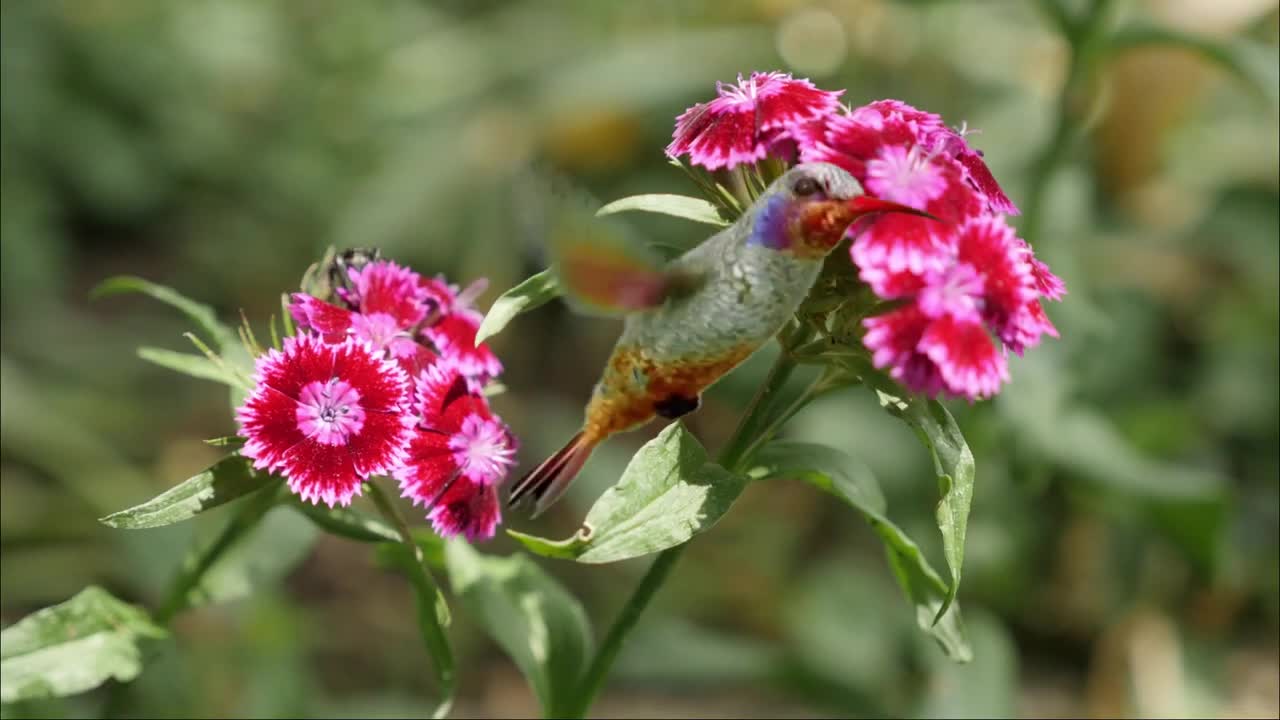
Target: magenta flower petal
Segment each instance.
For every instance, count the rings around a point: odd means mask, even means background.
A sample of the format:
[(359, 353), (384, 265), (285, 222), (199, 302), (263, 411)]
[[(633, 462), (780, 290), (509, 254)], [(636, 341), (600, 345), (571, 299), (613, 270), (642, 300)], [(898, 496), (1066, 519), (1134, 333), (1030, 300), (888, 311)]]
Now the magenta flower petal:
[(953, 255), (951, 245), (953, 234), (948, 226), (928, 219), (908, 215), (894, 214), (876, 218), (867, 229), (857, 236), (850, 250), (852, 259), (861, 271), (860, 276), (880, 295), (892, 298), (891, 290), (883, 284), (883, 279), (903, 272), (921, 274), (931, 270), (942, 270)]
[(918, 208), (925, 208), (932, 201), (942, 196), (947, 188), (947, 179), (942, 168), (932, 162), (930, 157), (921, 152), (918, 146), (909, 148), (899, 145), (881, 146), (873, 158), (866, 163), (866, 190), (876, 197)]
[(968, 179), (976, 190), (987, 199), (992, 211), (1012, 215), (1017, 215), (1021, 212), (1007, 196), (999, 185), (979, 152), (966, 148), (954, 156), (956, 160), (965, 169)]
[(347, 337), (351, 328), (355, 314), (349, 310), (335, 306), (303, 293), (292, 294), (289, 310), (300, 330), (318, 333), (326, 343), (335, 344), (343, 342)]
[(1032, 274), (1035, 279), (1037, 289), (1041, 295), (1055, 301), (1061, 300), (1066, 294), (1065, 283), (1049, 269), (1048, 265), (1033, 257), (1030, 260)]
[(956, 250), (958, 260), (980, 270), (984, 277), (984, 301), (986, 318), (995, 328), (1001, 328), (1017, 310), (1037, 297), (1030, 259), (1030, 249), (998, 215), (971, 219), (958, 229)]
[(867, 329), (863, 342), (873, 353), (873, 364), (879, 368), (888, 368), (891, 376), (910, 390), (932, 396), (937, 394), (945, 387), (936, 365), (918, 350), (921, 338), (932, 322), (912, 304), (879, 316), (866, 319), (862, 322)]
[(419, 274), (394, 262), (379, 260), (359, 268), (349, 269), (348, 273), (354, 287), (348, 299), (362, 314), (384, 313), (393, 317), (400, 328), (409, 329), (421, 322), (427, 311), (425, 303), (427, 297), (422, 285), (422, 279)]
[(241, 436), (247, 439), (241, 453), (254, 460), (254, 467), (283, 474), (291, 490), (312, 503), (348, 504), (366, 478), (373, 474), (386, 473), (403, 461), (411, 433), (412, 417), (403, 410), (409, 399), (409, 381), (402, 371), (367, 344), (351, 340), (339, 344), (326, 344), (318, 337), (303, 335), (286, 338), (282, 350), (272, 350), (258, 359), (254, 388), (236, 414)]
[(479, 312), (466, 308), (455, 308), (455, 310), (424, 330), (425, 334), (441, 353), (457, 365), (463, 374), (482, 383), (501, 374), (503, 367), (497, 356), (483, 342), (478, 347), (475, 342), (476, 333), (483, 318)]
[(1001, 339), (1010, 350), (1021, 356), (1026, 349), (1038, 345), (1043, 335), (1058, 338), (1059, 332), (1045, 313), (1042, 305), (1038, 299), (1021, 307), (1009, 320), (1001, 330)]
[(813, 121), (838, 109), (841, 91), (831, 92), (820, 90), (807, 80), (792, 78), (788, 73), (753, 73), (746, 81), (739, 77), (737, 84), (717, 83), (718, 97), (707, 103), (697, 104), (677, 117), (673, 140), (665, 150), (670, 157), (689, 155), (691, 163), (713, 170), (756, 161), (764, 157), (772, 144), (780, 139), (778, 131)]
[(980, 322), (973, 320), (962, 320), (948, 315), (931, 321), (920, 341), (919, 350), (936, 365), (948, 392), (974, 400), (994, 395), (1008, 378), (1007, 361)]
[(437, 533), (444, 537), (463, 535), (471, 542), (483, 541), (492, 538), (501, 519), (500, 506), (497, 491), (493, 486), (475, 483), (463, 476), (447, 489), (428, 515)]

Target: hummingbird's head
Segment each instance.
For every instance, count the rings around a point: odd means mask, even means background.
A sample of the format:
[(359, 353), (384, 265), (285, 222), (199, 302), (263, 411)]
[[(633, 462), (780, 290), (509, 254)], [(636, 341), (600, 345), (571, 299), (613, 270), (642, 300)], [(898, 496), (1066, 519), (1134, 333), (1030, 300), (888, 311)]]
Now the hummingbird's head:
[(907, 206), (881, 200), (865, 195), (860, 184), (850, 173), (831, 163), (814, 162), (797, 165), (774, 181), (756, 203), (749, 243), (758, 244), (806, 258), (819, 258), (825, 256), (838, 244), (853, 222), (870, 214), (888, 212), (903, 212), (931, 217), (927, 214)]

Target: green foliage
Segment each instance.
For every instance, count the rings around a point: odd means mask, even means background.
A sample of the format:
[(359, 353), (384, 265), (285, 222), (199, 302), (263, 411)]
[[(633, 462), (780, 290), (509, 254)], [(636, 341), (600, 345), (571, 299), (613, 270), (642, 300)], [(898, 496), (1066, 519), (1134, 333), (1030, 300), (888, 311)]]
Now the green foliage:
[(915, 607), (919, 628), (933, 636), (950, 659), (960, 662), (972, 661), (973, 653), (966, 636), (958, 606), (950, 603), (955, 591), (935, 571), (915, 542), (886, 516), (886, 502), (878, 484), (868, 468), (843, 452), (826, 446), (796, 441), (775, 441), (763, 447), (754, 457), (754, 466), (750, 473), (753, 478), (800, 478), (841, 499), (861, 513), (884, 543), (888, 561), (903, 591)]
[(719, 227), (727, 226), (730, 222), (720, 208), (704, 199), (674, 194), (647, 194), (625, 197), (606, 204), (597, 211), (597, 215), (603, 216), (621, 212), (636, 211), (662, 214)]
[(974, 490), (975, 464), (973, 456), (958, 426), (949, 411), (936, 401), (917, 398), (904, 399), (877, 390), (881, 404), (891, 413), (911, 426), (932, 457), (941, 495), (936, 512), (936, 520), (942, 535), (944, 552), (952, 579), (947, 597), (937, 611), (934, 620), (939, 621), (955, 598), (960, 583), (968, 518)]
[(165, 631), (154, 623), (146, 611), (120, 601), (99, 587), (90, 586), (65, 602), (36, 612), (0, 632), (0, 702), (9, 703), (24, 700), (71, 695), (97, 687), (108, 679), (126, 682), (136, 677), (142, 669), (142, 641), (166, 636)]
[(405, 573), (413, 587), (419, 628), (423, 643), (431, 658), (435, 683), (441, 695), (441, 699), (433, 714), (436, 718), (446, 717), (452, 707), (457, 686), (457, 672), (452, 648), (446, 633), (451, 621), (450, 611), (443, 594), (432, 579), (424, 563), (421, 551), (402, 544), (382, 545), (383, 554)]
[(446, 558), (451, 584), (463, 607), (512, 658), (528, 680), (547, 718), (562, 716), (573, 701), (591, 646), (590, 630), (585, 613), (577, 600), (525, 555), (502, 557), (481, 555), (463, 541), (453, 541), (446, 546)]
[(530, 311), (552, 300), (561, 294), (559, 283), (552, 269), (548, 269), (535, 274), (505, 292), (494, 301), (477, 330), (475, 343), (481, 343), (499, 333), (519, 314)]
[(221, 351), (237, 342), (235, 334), (225, 325), (218, 321), (216, 314), (212, 308), (189, 299), (174, 289), (135, 276), (116, 276), (103, 281), (91, 291), (91, 298), (101, 298), (121, 294), (140, 293), (173, 307), (181, 312), (203, 332), (211, 341), (215, 350)]
[(154, 498), (137, 506), (101, 518), (101, 522), (111, 527), (122, 529), (154, 528), (187, 520), (200, 513), (277, 482), (272, 476), (253, 470), (249, 461), (237, 453), (226, 457), (207, 469)]
[(620, 479), (601, 496), (588, 512), (581, 529), (574, 537), (561, 541), (551, 541), (512, 531), (507, 531), (531, 551), (548, 557), (569, 558), (585, 563), (607, 563), (651, 554), (683, 543), (712, 526), (728, 509), (744, 488), (745, 478), (731, 473), (708, 459), (705, 449), (680, 423), (672, 423), (634, 455)]

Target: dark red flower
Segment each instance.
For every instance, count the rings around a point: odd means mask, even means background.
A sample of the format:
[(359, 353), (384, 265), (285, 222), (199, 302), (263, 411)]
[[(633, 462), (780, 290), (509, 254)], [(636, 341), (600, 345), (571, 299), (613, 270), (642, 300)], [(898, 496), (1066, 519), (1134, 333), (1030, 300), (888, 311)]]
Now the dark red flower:
[(403, 495), (428, 508), (428, 517), (442, 537), (463, 534), (473, 540), (491, 537), (500, 518), (496, 489), (515, 462), (516, 440), (505, 425), (492, 414), (484, 397), (471, 390), (464, 375), (451, 363), (441, 362), (426, 368), (417, 379), (415, 411), (420, 420), (408, 449), (408, 459), (392, 473), (400, 482)]

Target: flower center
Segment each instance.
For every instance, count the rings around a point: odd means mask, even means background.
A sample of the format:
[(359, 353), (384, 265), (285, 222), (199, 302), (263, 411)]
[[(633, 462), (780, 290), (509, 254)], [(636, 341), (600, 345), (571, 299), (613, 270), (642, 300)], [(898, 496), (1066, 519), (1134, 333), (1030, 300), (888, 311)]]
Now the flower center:
[(515, 450), (503, 425), (494, 419), (487, 419), (475, 413), (465, 418), (458, 432), (449, 438), (449, 447), (453, 452), (455, 462), (472, 481), (495, 486), (515, 463)]
[(946, 181), (938, 167), (932, 163), (934, 155), (922, 153), (917, 145), (909, 149), (900, 146), (886, 146), (881, 149), (876, 157), (866, 164), (867, 179), (866, 186), (876, 197), (922, 209), (932, 200), (942, 195), (946, 189)]
[(928, 316), (935, 318), (945, 315), (951, 315), (958, 318), (974, 318), (980, 313), (985, 285), (984, 276), (968, 263), (960, 262), (945, 271), (932, 274), (925, 288), (920, 291), (918, 301), (921, 311)]
[(325, 445), (339, 445), (347, 443), (351, 437), (360, 431), (364, 424), (365, 412), (359, 404), (360, 393), (349, 384), (334, 377), (326, 382), (314, 381), (304, 386), (299, 395), (295, 416), (300, 431), (309, 438)]

